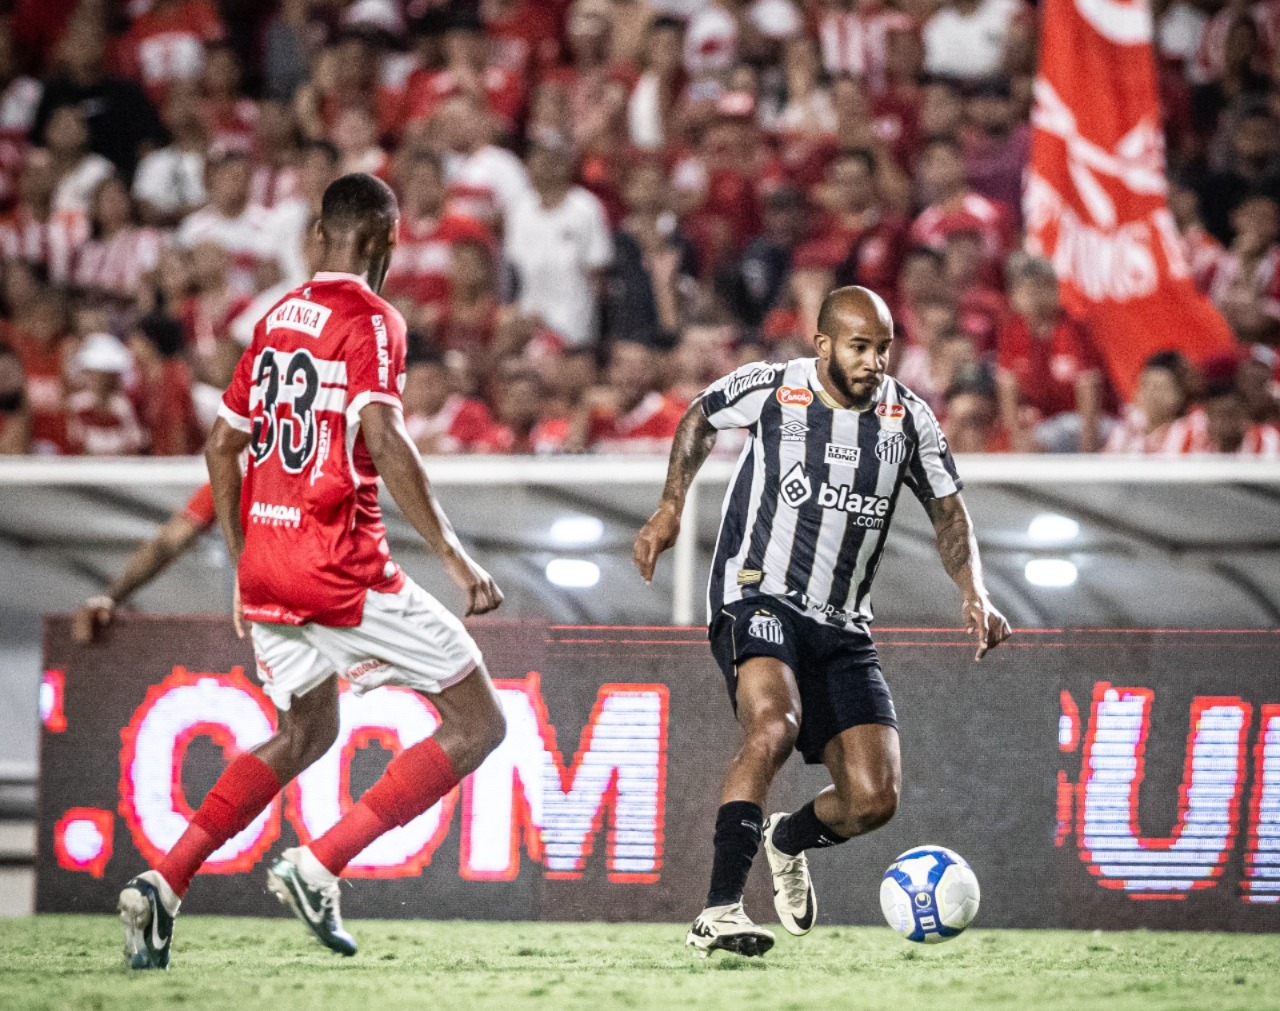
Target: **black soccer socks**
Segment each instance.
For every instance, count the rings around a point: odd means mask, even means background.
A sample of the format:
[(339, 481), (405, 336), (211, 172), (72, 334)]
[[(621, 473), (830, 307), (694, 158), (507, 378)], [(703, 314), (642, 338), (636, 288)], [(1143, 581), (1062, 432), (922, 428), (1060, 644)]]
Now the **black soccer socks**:
[(808, 849), (829, 847), (848, 841), (848, 837), (841, 836), (817, 818), (814, 801), (810, 801), (801, 808), (784, 818), (773, 833), (772, 842), (775, 848), (789, 856), (795, 856)]
[(717, 816), (714, 843), (714, 855), (711, 884), (706, 904), (708, 908), (736, 903), (741, 900), (751, 865), (760, 843), (763, 823), (763, 812), (759, 806), (749, 801), (733, 801), (720, 806)]

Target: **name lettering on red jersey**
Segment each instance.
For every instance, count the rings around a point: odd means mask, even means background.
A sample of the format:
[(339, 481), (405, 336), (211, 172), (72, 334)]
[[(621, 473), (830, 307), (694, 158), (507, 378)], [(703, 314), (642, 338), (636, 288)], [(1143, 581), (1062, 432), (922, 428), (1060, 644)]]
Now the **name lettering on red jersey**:
[(319, 337), (333, 310), (298, 298), (290, 298), (266, 316), (266, 328), (268, 333), (278, 328), (286, 328), (303, 332), (315, 338)]
[(390, 363), (390, 356), (388, 348), (388, 336), (384, 317), (380, 314), (374, 314), (372, 319), (377, 347), (378, 361), (378, 373), (379, 385), (385, 389), (389, 387)]

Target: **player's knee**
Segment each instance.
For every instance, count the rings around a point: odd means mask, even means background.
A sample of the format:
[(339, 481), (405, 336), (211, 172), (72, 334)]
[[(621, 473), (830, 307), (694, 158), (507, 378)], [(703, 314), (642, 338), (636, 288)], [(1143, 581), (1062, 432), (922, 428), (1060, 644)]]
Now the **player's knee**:
[(850, 836), (874, 830), (888, 823), (896, 813), (899, 792), (897, 783), (886, 780), (858, 783), (844, 798), (843, 825), (832, 827)]
[(757, 715), (746, 723), (744, 745), (744, 750), (756, 755), (776, 766), (783, 764), (795, 746), (799, 730), (799, 719), (795, 713), (783, 711)]

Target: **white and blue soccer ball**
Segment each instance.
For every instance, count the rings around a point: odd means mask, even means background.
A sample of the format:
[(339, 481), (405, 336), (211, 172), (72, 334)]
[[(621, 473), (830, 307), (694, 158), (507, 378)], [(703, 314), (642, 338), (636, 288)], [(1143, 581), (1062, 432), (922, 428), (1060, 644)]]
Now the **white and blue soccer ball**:
[(923, 943), (939, 943), (959, 935), (974, 919), (979, 909), (980, 893), (978, 881), (969, 864), (958, 854), (943, 847), (928, 845), (914, 848), (900, 855), (885, 872), (880, 891), (881, 909), (888, 923), (897, 933), (908, 940)]

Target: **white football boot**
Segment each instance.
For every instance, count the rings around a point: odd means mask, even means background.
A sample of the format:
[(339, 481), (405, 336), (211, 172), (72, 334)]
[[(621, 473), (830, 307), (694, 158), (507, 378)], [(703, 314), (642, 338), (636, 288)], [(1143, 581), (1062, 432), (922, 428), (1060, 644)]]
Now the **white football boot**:
[(124, 931), (124, 950), (128, 967), (135, 970), (167, 970), (169, 966), (174, 921), (181, 902), (159, 871), (149, 870), (129, 880), (119, 895), (118, 910)]
[(686, 944), (694, 948), (698, 954), (705, 958), (714, 950), (725, 950), (749, 957), (763, 955), (773, 947), (776, 939), (771, 932), (754, 924), (744, 911), (743, 902), (707, 908), (695, 920), (686, 937)]
[(773, 836), (786, 813), (774, 813), (765, 821), (762, 832), (763, 845), (772, 875), (775, 908), (780, 921), (786, 930), (795, 935), (803, 935), (809, 932), (816, 921), (816, 895), (804, 852), (794, 856), (782, 852), (773, 844)]

